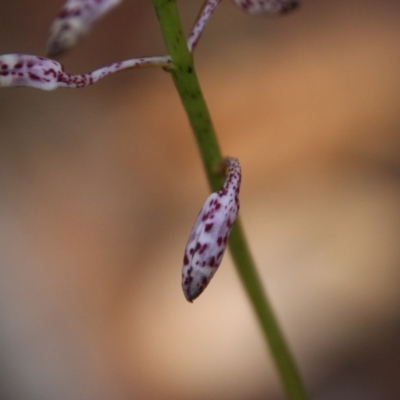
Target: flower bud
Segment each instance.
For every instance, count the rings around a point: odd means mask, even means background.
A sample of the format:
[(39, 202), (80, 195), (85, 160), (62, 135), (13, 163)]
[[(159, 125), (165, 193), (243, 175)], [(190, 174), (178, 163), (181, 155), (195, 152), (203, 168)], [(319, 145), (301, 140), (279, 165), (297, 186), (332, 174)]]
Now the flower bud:
[(59, 54), (75, 45), (78, 40), (89, 31), (95, 21), (101, 17), (114, 7), (119, 4), (121, 0), (67, 0), (53, 22), (50, 28), (47, 44), (47, 55), (54, 56)]
[(243, 10), (251, 14), (260, 14), (265, 13), (278, 14), (282, 14), (287, 13), (293, 10), (299, 6), (299, 0), (233, 0), (235, 4), (239, 6)]
[(239, 201), (238, 197), (240, 188), (241, 176), (241, 168), (238, 160), (234, 158), (227, 158), (222, 161), (222, 166), (226, 168), (226, 179), (222, 189), (211, 194), (207, 199), (195, 222), (187, 243), (184, 256), (182, 272), (182, 286), (184, 294), (187, 300), (191, 302), (201, 294), (208, 284), (218, 268), (222, 260), (227, 244), (229, 235), (233, 225), (237, 217), (239, 209)]
[(7, 54), (0, 56), (0, 86), (6, 87), (9, 86), (28, 86), (45, 90), (53, 90), (59, 86), (58, 80), (60, 75), (64, 74), (62, 65), (55, 61), (43, 57), (21, 54)]
[(44, 90), (52, 90), (59, 87), (74, 88), (82, 88), (93, 84), (97, 82), (101, 79), (111, 74), (124, 70), (154, 66), (169, 67), (171, 63), (170, 57), (166, 56), (144, 57), (116, 62), (88, 73), (82, 74), (69, 74), (63, 71), (63, 66), (59, 63), (50, 59), (33, 55), (17, 54), (0, 55), (0, 87), (24, 86), (36, 88)]

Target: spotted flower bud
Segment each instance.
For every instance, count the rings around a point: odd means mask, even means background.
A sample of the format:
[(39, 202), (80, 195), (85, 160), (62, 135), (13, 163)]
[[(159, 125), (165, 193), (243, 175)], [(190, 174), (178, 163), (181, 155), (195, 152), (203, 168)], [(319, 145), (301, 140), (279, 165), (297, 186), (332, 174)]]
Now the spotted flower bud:
[(47, 52), (49, 56), (54, 56), (66, 50), (75, 45), (78, 40), (89, 31), (95, 21), (105, 14), (111, 9), (120, 3), (121, 0), (67, 0), (53, 22), (50, 28), (47, 44)]
[(0, 86), (28, 86), (45, 90), (54, 90), (58, 85), (59, 75), (64, 73), (61, 64), (55, 61), (41, 57), (21, 54), (8, 54), (0, 56)]
[(86, 74), (69, 74), (63, 71), (63, 66), (59, 63), (50, 59), (33, 55), (17, 54), (0, 55), (0, 87), (24, 86), (42, 89), (43, 90), (53, 90), (59, 87), (76, 88), (81, 88), (92, 84), (113, 73), (127, 69), (137, 68), (151, 66), (161, 66), (167, 68), (171, 63), (171, 59), (167, 56), (137, 58), (114, 63)]
[(251, 14), (259, 14), (266, 13), (279, 14), (283, 14), (289, 12), (293, 10), (299, 6), (299, 0), (233, 0), (241, 9)]
[(238, 197), (240, 188), (241, 176), (241, 168), (238, 160), (234, 158), (227, 158), (222, 162), (222, 166), (226, 169), (226, 179), (222, 189), (211, 194), (207, 199), (195, 222), (185, 249), (182, 272), (182, 286), (184, 294), (187, 300), (191, 302), (203, 292), (218, 268), (222, 260), (226, 248), (229, 235), (238, 213), (239, 209), (239, 201)]

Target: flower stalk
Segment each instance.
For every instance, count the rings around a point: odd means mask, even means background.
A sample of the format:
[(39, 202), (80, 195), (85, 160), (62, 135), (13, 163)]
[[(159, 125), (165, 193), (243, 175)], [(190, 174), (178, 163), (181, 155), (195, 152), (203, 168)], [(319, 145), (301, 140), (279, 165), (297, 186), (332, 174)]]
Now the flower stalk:
[[(0, 87), (27, 86), (44, 90), (52, 90), (60, 87), (77, 88), (88, 86), (111, 74), (127, 69), (146, 67), (161, 67), (170, 72), (192, 128), (200, 153), (208, 181), (213, 194), (208, 198), (192, 231), (185, 254), (183, 272), (183, 289), (186, 297), (190, 302), (201, 293), (215, 272), (222, 258), (227, 242), (239, 276), (257, 317), (266, 341), (269, 346), (288, 399), (293, 400), (307, 400), (307, 395), (302, 381), (271, 307), (266, 296), (245, 238), (240, 220), (235, 221), (239, 207), (238, 197), (241, 174), (239, 162), (233, 158), (228, 158), (221, 164), (222, 158), (220, 149), (210, 116), (196, 73), (192, 55), (207, 22), (222, 0), (206, 0), (189, 36), (188, 42), (185, 38), (177, 7), (177, 0), (152, 0), (168, 52), (167, 56), (137, 58), (114, 63), (86, 74), (70, 74), (65, 72), (61, 64), (51, 59), (38, 56), (21, 54), (8, 54), (0, 56)], [(122, 0), (67, 0), (52, 26), (47, 46), (50, 55), (55, 55), (71, 47), (90, 29), (94, 22)], [(233, 0), (242, 10), (252, 14), (268, 13), (277, 14), (287, 13), (297, 7), (299, 0)], [(223, 187), (223, 177), (217, 173), (215, 167), (224, 164), (227, 168), (227, 180)], [(192, 267), (201, 265), (209, 268), (206, 272)]]
[[(207, 106), (198, 81), (192, 56), (186, 42), (177, 7), (176, 0), (152, 0), (168, 52), (171, 58), (171, 65), (170, 72), (192, 128), (200, 153), (211, 190), (216, 192), (222, 185), (222, 178), (216, 173), (214, 168), (217, 163), (221, 162), (221, 152)], [(280, 378), (288, 399), (293, 400), (307, 400), (308, 398), (304, 385), (273, 311), (268, 301), (245, 238), (240, 219), (238, 219), (231, 230), (229, 241), (229, 248), (239, 276), (256, 314), (266, 341), (270, 348)]]

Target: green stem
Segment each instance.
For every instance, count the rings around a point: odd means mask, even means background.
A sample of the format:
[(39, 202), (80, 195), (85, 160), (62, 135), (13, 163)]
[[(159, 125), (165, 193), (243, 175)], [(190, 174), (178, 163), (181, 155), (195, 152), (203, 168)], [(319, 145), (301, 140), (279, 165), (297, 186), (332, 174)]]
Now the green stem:
[(156, 12), (166, 44), (168, 52), (172, 60), (172, 65), (170, 71), (188, 117), (198, 145), (209, 183), (213, 191), (219, 190), (222, 185), (223, 181), (222, 177), (215, 173), (214, 169), (216, 164), (222, 160), (221, 153), (205, 100), (204, 100), (194, 67), (192, 56), (188, 50), (182, 28), (180, 19), (176, 5), (176, 0), (153, 0)]
[(238, 220), (232, 229), (229, 239), (229, 248), (238, 273), (257, 316), (266, 340), (271, 352), (283, 386), (286, 392), (287, 398), (293, 400), (307, 400), (308, 396), (300, 375), (289, 349), (269, 301), (266, 295), (244, 236), (242, 225)]
[[(185, 109), (196, 139), (210, 186), (213, 191), (219, 190), (222, 184), (222, 179), (214, 170), (215, 165), (222, 159), (215, 131), (198, 81), (193, 62), (192, 56), (188, 50), (177, 7), (176, 0), (153, 0), (154, 5), (168, 52), (172, 60), (171, 72), (175, 85)], [(268, 301), (244, 236), (240, 220), (238, 220), (232, 230), (229, 239), (229, 247), (238, 273), (260, 323), (266, 341), (269, 346), (288, 399), (293, 400), (307, 400), (308, 398), (302, 381), (271, 307)]]

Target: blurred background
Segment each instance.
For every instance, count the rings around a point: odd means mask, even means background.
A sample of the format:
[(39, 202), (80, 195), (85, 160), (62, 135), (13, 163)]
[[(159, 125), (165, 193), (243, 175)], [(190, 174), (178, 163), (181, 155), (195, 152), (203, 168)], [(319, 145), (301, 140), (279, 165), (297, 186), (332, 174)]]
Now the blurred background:
[[(7, 400), (129, 400), (133, 399), (172, 400), (282, 400), (283, 396), (272, 362), (228, 253), (207, 291), (192, 304), (186, 302), (180, 288), (181, 263), (188, 233), (209, 191), (191, 132), (169, 75), (158, 68), (119, 73), (87, 89), (46, 92), (25, 88), (0, 90), (0, 398)], [(400, 3), (394, 0), (304, 1), (300, 10), (283, 18), (250, 17), (225, 0), (212, 18), (196, 51), (196, 66), (224, 154), (240, 158), (243, 170), (241, 216), (261, 275), (314, 400), (394, 400), (400, 398), (400, 298), (399, 294), (400, 238)], [(164, 46), (150, 0), (125, 1), (98, 24), (77, 48), (60, 59), (68, 72), (86, 72), (115, 61), (137, 56), (164, 54)], [(48, 26), (61, 6), (62, 0), (0, 1), (0, 53), (23, 53), (43, 55)], [(203, 1), (179, 1), (185, 26), (188, 32)]]

